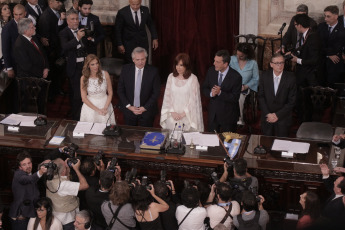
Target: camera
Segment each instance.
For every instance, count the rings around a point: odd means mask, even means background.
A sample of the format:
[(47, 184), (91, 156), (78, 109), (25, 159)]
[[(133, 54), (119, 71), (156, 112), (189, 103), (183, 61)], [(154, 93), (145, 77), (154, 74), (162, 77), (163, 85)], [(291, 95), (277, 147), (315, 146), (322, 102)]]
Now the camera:
[(143, 176), (142, 178), (141, 185), (145, 186), (147, 188), (145, 189), (152, 190), (152, 187), (149, 185), (147, 176)]
[(132, 183), (136, 184), (137, 185), (136, 177), (137, 171), (137, 169), (136, 168), (132, 168), (131, 171), (127, 171), (125, 175), (125, 180), (128, 184), (130, 188), (134, 187)]
[(117, 164), (117, 158), (115, 157), (113, 157), (107, 169), (108, 171), (115, 172), (116, 171), (116, 167), (115, 167)]
[(232, 169), (234, 165), (234, 161), (229, 158), (231, 157), (227, 156), (223, 159), (223, 162), (227, 164), (228, 168), (227, 167), (228, 172), (232, 172)]
[(213, 181), (214, 184), (218, 185), (220, 182), (218, 178), (218, 176), (216, 172), (212, 172), (214, 173), (211, 173), (211, 177)]
[(255, 195), (256, 199), (257, 202), (260, 203), (261, 199), (258, 195), (258, 188), (256, 187), (249, 187), (248, 190), (250, 191)]
[(86, 26), (82, 26), (81, 28), (84, 28), (85, 36), (86, 37), (93, 37), (95, 33), (94, 30), (94, 22), (92, 21), (90, 21), (90, 27)]
[(52, 180), (54, 176), (54, 173), (57, 167), (57, 166), (54, 162), (50, 161), (52, 162), (42, 164), (42, 166), (46, 167), (47, 169), (47, 171), (46, 176), (47, 180)]
[(101, 151), (97, 151), (99, 152), (94, 156), (94, 163), (98, 166), (100, 166), (100, 162), (103, 158), (104, 154), (103, 151), (99, 150)]
[(68, 158), (67, 165), (71, 168), (72, 168), (72, 164), (76, 164), (78, 161), (78, 160), (75, 156), (76, 151), (79, 149), (79, 146), (73, 143), (71, 143), (71, 144), (63, 149), (63, 153), (65, 153), (69, 159)]
[(293, 55), (297, 57), (300, 55), (300, 51), (298, 50), (294, 50), (290, 52), (292, 53), (291, 54), (285, 55), (284, 54), (284, 59), (286, 60), (290, 60), (294, 57), (291, 55)]
[(164, 169), (160, 171), (160, 181), (164, 182), (165, 184), (171, 186), (170, 182), (166, 181), (166, 170)]

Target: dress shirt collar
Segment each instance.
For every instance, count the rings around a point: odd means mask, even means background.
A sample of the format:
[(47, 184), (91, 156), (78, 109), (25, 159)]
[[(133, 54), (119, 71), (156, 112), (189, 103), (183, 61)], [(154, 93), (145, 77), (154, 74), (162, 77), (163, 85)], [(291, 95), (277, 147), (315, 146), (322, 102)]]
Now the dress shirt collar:
[(225, 70), (224, 72), (218, 71), (218, 76), (221, 74), (223, 74), (222, 78), (222, 82), (223, 81), (229, 70), (229, 65)]
[(137, 74), (138, 70), (141, 70), (141, 74), (143, 74), (144, 68), (144, 67), (141, 69), (140, 69), (135, 66), (135, 72), (136, 70), (135, 74), (136, 72)]
[(51, 8), (50, 9), (54, 12), (55, 16), (58, 12), (59, 14), (59, 12)]
[(336, 26), (337, 26), (338, 22), (332, 26), (328, 25), (328, 28), (331, 28), (330, 31), (331, 34)]
[(303, 37), (304, 41), (305, 41), (307, 33), (308, 33), (309, 29), (309, 28), (303, 33)]
[(25, 35), (22, 36), (24, 37), (31, 42), (32, 37), (29, 37)]
[(275, 75), (274, 70), (273, 72), (273, 76), (274, 78), (278, 78), (280, 82), (281, 78), (283, 72), (279, 75)]

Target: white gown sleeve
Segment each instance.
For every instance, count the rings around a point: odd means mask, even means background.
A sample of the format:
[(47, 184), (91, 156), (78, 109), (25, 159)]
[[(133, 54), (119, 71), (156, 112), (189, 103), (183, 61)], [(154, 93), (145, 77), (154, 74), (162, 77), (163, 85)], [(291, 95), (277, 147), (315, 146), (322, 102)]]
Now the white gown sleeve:
[(173, 75), (171, 73), (168, 77), (168, 78), (164, 94), (163, 102), (162, 105), (160, 123), (161, 127), (165, 129), (169, 127), (167, 123), (170, 116), (170, 112), (174, 112), (171, 98), (172, 94), (171, 90), (172, 82)]

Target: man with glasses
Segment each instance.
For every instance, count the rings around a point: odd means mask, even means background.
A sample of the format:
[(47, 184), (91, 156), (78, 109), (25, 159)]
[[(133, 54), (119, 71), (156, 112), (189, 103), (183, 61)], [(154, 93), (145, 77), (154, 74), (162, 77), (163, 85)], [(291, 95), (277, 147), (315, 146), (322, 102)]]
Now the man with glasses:
[(265, 71), (260, 78), (258, 95), (261, 112), (261, 126), (264, 135), (282, 137), (288, 137), (290, 129), (292, 117), (292, 111), (295, 105), (296, 97), (296, 88), (295, 77), (292, 73), (284, 72), (284, 58), (281, 54), (277, 53), (272, 56), (270, 64), (272, 70)]

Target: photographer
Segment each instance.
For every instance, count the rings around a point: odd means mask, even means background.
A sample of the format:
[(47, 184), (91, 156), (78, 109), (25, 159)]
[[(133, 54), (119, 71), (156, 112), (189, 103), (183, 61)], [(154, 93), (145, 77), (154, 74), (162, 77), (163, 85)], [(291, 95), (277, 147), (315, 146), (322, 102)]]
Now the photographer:
[(217, 225), (222, 222), (229, 229), (233, 220), (233, 216), (240, 214), (240, 204), (236, 201), (232, 201), (231, 198), (232, 193), (231, 188), (228, 184), (224, 183), (218, 183), (217, 185), (215, 184), (212, 185), (210, 195), (209, 193), (208, 203), (212, 203), (215, 197), (216, 199), (216, 204), (209, 205), (206, 209), (207, 215), (210, 219), (210, 227), (213, 228)]
[(229, 167), (227, 163), (224, 163), (224, 172), (222, 176), (219, 181), (224, 183), (227, 179), (229, 181), (233, 191), (233, 197), (232, 195), (233, 200), (236, 200), (239, 204), (241, 201), (241, 197), (244, 190), (249, 190), (255, 192), (253, 193), (257, 193), (258, 189), (258, 181), (256, 177), (250, 175), (247, 171), (247, 164), (246, 160), (242, 158), (239, 158), (234, 161), (233, 165), (233, 169), (234, 177), (232, 178), (228, 178), (229, 171)]
[[(47, 196), (52, 200), (53, 204), (53, 212), (54, 216), (60, 220), (63, 225), (64, 229), (74, 229), (73, 223), (75, 219), (75, 215), (76, 211), (79, 211), (79, 201), (77, 197), (78, 192), (90, 188), (85, 178), (81, 173), (79, 169), (80, 167), (80, 160), (75, 158), (76, 162), (75, 164), (67, 159), (64, 161), (60, 158), (53, 161), (57, 165), (57, 170), (55, 170), (54, 177), (52, 180), (48, 180), (46, 183), (47, 188), (46, 192)], [(68, 178), (70, 171), (68, 164), (73, 168), (80, 182), (71, 182)]]
[(266, 226), (269, 220), (269, 216), (266, 210), (265, 211), (262, 205), (265, 201), (263, 197), (259, 194), (260, 200), (258, 203), (256, 196), (252, 193), (250, 191), (246, 191), (242, 193), (244, 194), (243, 195), (241, 204), (243, 207), (242, 213), (236, 216), (234, 216), (233, 221), (234, 226), (238, 229), (243, 229), (241, 228), (245, 227), (249, 229), (257, 229), (266, 230)]
[(177, 221), (175, 216), (176, 208), (176, 204), (180, 203), (178, 196), (177, 196), (173, 182), (171, 180), (165, 181), (160, 180), (155, 183), (154, 186), (155, 191), (156, 195), (162, 199), (169, 205), (169, 209), (167, 211), (159, 213), (162, 223), (164, 229), (167, 230), (174, 230), (178, 229)]
[(36, 214), (34, 205), (36, 201), (40, 198), (40, 193), (37, 186), (38, 181), (47, 171), (46, 167), (41, 164), (38, 171), (32, 174), (32, 159), (29, 153), (24, 151), (17, 155), (17, 159), (18, 169), (14, 172), (12, 184), (13, 201), (10, 208), (9, 212), (9, 216), (11, 219), (12, 225), (12, 229), (21, 230), (26, 230), (28, 222), (30, 217), (36, 217)]

